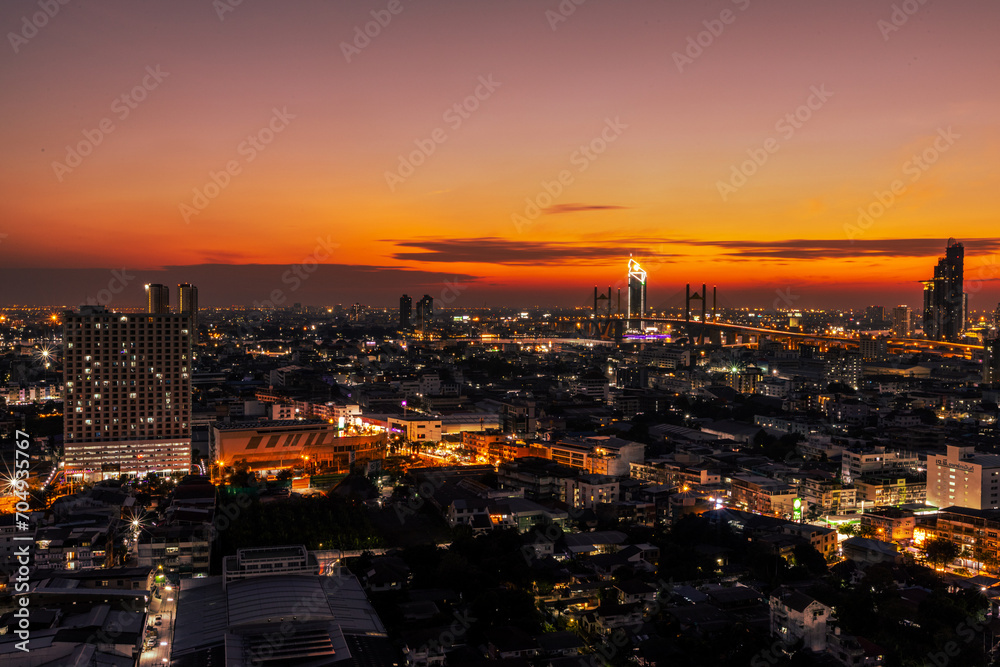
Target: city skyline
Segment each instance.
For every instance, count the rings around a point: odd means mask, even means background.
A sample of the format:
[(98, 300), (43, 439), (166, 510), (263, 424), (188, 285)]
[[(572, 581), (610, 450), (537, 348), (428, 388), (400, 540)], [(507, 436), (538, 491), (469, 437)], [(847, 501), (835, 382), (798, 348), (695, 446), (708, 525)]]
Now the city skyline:
[[(992, 203), (999, 94), (983, 84), (977, 64), (995, 62), (999, 48), (987, 28), (999, 10), (993, 3), (883, 5), (857, 2), (821, 7), (741, 1), (648, 7), (520, 2), (502, 6), (449, 7), (440, 3), (355, 5), (178, 2), (165, 9), (110, 2), (63, 6), (40, 27), (32, 25), (35, 3), (18, 3), (4, 21), (10, 49), (1, 73), (5, 87), (1, 199), (0, 302), (76, 306), (107, 286), (113, 269), (138, 276), (135, 283), (200, 284), (204, 306), (264, 303), (277, 288), (292, 302), (320, 304), (360, 301), (390, 307), (403, 292), (440, 294), (446, 282), (462, 284), (453, 305), (587, 306), (593, 286), (619, 281), (621, 259), (634, 253), (650, 274), (649, 305), (682, 306), (685, 283), (719, 285), (720, 306), (768, 305), (783, 294), (797, 307), (919, 306), (921, 284), (949, 235), (965, 243), (971, 308), (983, 311), (1000, 300)], [(322, 267), (295, 282), (282, 281), (286, 271), (312, 261)], [(122, 308), (141, 304), (129, 288), (118, 296)]]

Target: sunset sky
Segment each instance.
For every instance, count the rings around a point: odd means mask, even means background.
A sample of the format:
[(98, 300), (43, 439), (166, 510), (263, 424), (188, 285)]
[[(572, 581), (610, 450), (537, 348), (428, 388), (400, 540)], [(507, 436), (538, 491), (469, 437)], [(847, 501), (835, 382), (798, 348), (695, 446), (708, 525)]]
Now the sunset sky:
[(0, 22), (7, 41), (0, 52), (0, 302), (75, 305), (107, 288), (116, 268), (128, 277), (110, 305), (139, 305), (144, 282), (195, 282), (203, 305), (266, 303), (277, 290), (287, 302), (396, 304), (400, 295), (458, 293), (453, 305), (587, 305), (595, 283), (605, 289), (623, 279), (630, 252), (648, 266), (652, 306), (681, 305), (684, 282), (717, 284), (722, 305), (920, 306), (920, 279), (929, 277), (950, 235), (966, 244), (966, 277), (973, 309), (995, 308), (1000, 297), (996, 193), (1000, 191), (1000, 41), (996, 36), (1000, 5), (994, 1), (615, 0), (436, 1), (260, 0), (71, 0), (48, 18), (37, 0), (5, 0)]

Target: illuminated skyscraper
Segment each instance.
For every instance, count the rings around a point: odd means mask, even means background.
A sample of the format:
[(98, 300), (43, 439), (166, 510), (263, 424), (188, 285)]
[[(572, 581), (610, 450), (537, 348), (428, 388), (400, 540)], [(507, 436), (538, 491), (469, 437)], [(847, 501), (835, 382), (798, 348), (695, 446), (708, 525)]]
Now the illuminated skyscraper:
[(198, 324), (198, 288), (188, 283), (178, 284), (178, 313), (190, 315), (190, 321), (193, 342), (197, 340)]
[(191, 407), (190, 384), (191, 347), (188, 314), (118, 314), (99, 306), (82, 306), (79, 312), (67, 311), (64, 317), (64, 363), (65, 397), (64, 437), (65, 469), (69, 475), (83, 475), (90, 479), (149, 473), (189, 472), (191, 451), (190, 418)]
[(646, 311), (646, 302), (647, 274), (636, 260), (630, 257), (628, 265), (628, 322), (632, 325), (642, 328), (642, 319)]
[(166, 285), (159, 284), (147, 284), (145, 287), (147, 294), (147, 312), (155, 314), (164, 314), (170, 312), (169, 305), (169, 291)]
[(399, 314), (399, 328), (405, 330), (411, 328), (412, 298), (405, 294), (400, 297)]
[(929, 339), (958, 341), (966, 327), (967, 296), (964, 292), (964, 246), (951, 237), (948, 241), (945, 257), (940, 259), (936, 265), (933, 278), (924, 282), (924, 302), (923, 325), (925, 337)]
[(418, 301), (416, 309), (416, 316), (421, 332), (432, 323), (433, 317), (433, 297), (426, 295)]
[(893, 335), (902, 338), (910, 337), (912, 335), (911, 320), (911, 309), (905, 305), (901, 305), (894, 308), (892, 312), (892, 317)]
[(984, 353), (982, 373), (982, 381), (985, 383), (1000, 383), (1000, 338), (993, 339), (984, 341)]

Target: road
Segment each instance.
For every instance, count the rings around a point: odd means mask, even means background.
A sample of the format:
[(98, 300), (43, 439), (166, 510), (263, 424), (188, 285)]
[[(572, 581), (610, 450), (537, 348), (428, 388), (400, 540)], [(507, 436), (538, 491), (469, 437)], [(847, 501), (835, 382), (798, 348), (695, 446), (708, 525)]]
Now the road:
[(172, 585), (169, 592), (162, 585), (158, 592), (162, 599), (151, 598), (150, 610), (147, 620), (147, 626), (155, 623), (155, 615), (162, 615), (162, 624), (156, 627), (159, 632), (159, 638), (156, 645), (151, 650), (142, 652), (139, 662), (139, 667), (160, 667), (169, 663), (173, 628), (176, 610), (178, 591), (176, 587)]

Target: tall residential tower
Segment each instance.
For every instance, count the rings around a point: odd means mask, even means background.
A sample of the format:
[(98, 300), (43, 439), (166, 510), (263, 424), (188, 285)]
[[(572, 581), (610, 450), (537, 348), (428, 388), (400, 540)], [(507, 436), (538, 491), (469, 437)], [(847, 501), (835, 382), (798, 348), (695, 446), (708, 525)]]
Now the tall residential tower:
[(190, 325), (192, 341), (197, 341), (198, 321), (198, 288), (188, 283), (178, 284), (178, 312), (182, 314), (186, 314), (190, 316)]
[(929, 339), (955, 341), (959, 340), (966, 327), (967, 307), (967, 296), (964, 292), (964, 246), (952, 238), (948, 240), (945, 257), (940, 259), (935, 268), (933, 278), (924, 282), (924, 304), (923, 325), (925, 337)]
[(169, 290), (167, 286), (162, 284), (146, 284), (145, 288), (147, 295), (147, 312), (157, 314), (170, 313), (169, 302)]
[(189, 472), (191, 453), (190, 412), (191, 343), (189, 314), (164, 313), (119, 314), (98, 306), (82, 306), (79, 312), (67, 311), (64, 317), (64, 376), (65, 380), (64, 465), (68, 475), (81, 475), (89, 479), (156, 473)]

